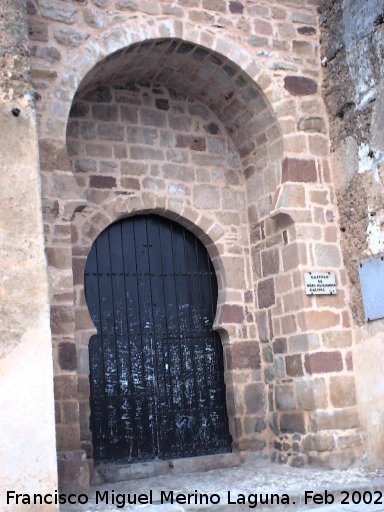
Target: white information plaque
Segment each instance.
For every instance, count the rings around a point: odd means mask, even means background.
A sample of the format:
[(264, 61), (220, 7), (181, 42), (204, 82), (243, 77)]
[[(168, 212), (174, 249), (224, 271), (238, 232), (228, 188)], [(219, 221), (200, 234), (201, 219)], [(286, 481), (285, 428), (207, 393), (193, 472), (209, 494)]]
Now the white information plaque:
[(333, 295), (337, 294), (336, 282), (335, 278), (335, 274), (328, 272), (306, 272), (304, 276), (306, 295)]

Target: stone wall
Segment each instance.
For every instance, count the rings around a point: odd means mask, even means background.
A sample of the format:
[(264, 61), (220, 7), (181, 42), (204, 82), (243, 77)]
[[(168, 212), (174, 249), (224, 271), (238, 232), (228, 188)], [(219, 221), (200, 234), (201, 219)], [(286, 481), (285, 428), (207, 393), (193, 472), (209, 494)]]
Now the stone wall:
[(383, 191), (384, 152), (383, 129), (384, 81), (384, 30), (383, 26), (384, 10), (382, 1), (370, 0), (362, 2), (353, 0), (323, 2), (321, 9), (322, 43), (322, 56), (325, 74), (324, 95), (329, 112), (335, 185), (340, 214), (339, 228), (341, 233), (342, 248), (349, 279), (352, 311), (356, 327), (355, 366), (360, 415), (368, 435), (368, 459), (381, 462), (384, 454), (383, 432), (384, 405), (381, 392), (384, 383), (382, 363), (384, 358), (383, 335), (383, 320), (367, 324), (364, 318), (358, 273), (358, 265), (362, 260), (383, 253), (384, 236), (382, 226), (384, 216)]
[[(358, 458), (361, 443), (353, 377), (351, 322), (346, 275), (341, 258), (337, 208), (330, 167), (326, 114), (319, 87), (321, 76), (317, 3), (308, 0), (244, 2), (219, 0), (125, 1), (66, 2), (59, 0), (29, 0), (29, 28), (38, 115), (45, 232), (49, 266), (56, 391), (58, 447), (61, 461), (78, 456), (78, 476), (82, 474), (82, 449), (91, 454), (88, 420), (87, 345), (93, 330), (83, 296), (82, 267), (93, 240), (110, 223), (125, 216), (151, 211), (173, 218), (192, 230), (207, 245), (219, 278), (219, 300), (215, 326), (222, 335), (226, 361), (227, 405), (235, 448), (268, 452), (274, 460), (300, 465), (309, 462), (332, 466), (349, 465)], [(338, 296), (306, 297), (303, 282), (303, 273), (314, 269), (335, 271), (338, 287)]]
[[(0, 28), (0, 136), (1, 140), (0, 169), (1, 182), (0, 199), (0, 276), (1, 284), (0, 399), (1, 419), (0, 432), (1, 478), (2, 492), (0, 500), (0, 507), (12, 511), (21, 509), (15, 503), (5, 506), (6, 489), (21, 493), (51, 493), (57, 486), (54, 419), (52, 352), (50, 335), (47, 272), (43, 241), (36, 118), (31, 84), (25, 3), (21, 0), (5, 0), (1, 5)], [(55, 510), (56, 506), (42, 505), (41, 510)]]

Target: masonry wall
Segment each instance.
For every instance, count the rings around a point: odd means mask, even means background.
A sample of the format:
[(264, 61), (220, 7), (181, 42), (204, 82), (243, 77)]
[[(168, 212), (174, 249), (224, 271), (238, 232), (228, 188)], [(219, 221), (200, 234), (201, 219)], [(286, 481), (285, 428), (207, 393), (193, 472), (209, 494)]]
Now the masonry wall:
[[(59, 460), (64, 464), (74, 456), (79, 464), (67, 480), (75, 480), (84, 472), (83, 453), (92, 454), (88, 425), (87, 346), (92, 329), (82, 293), (82, 268), (91, 243), (108, 224), (121, 217), (147, 211), (168, 215), (193, 231), (207, 246), (218, 274), (220, 292), (216, 325), (225, 346), (229, 416), (236, 449), (251, 449), (269, 454), (275, 460), (300, 465), (309, 462), (333, 467), (351, 465), (360, 455), (361, 442), (353, 376), (351, 322), (346, 275), (341, 258), (337, 211), (329, 157), (329, 139), (326, 114), (320, 88), (321, 78), (317, 2), (298, 0), (247, 2), (208, 0), (148, 1), (142, 2), (97, 0), (81, 3), (56, 0), (29, 1), (30, 48), (33, 55), (33, 79), (38, 116), (45, 232), (49, 267), (56, 392)], [(338, 284), (338, 296), (306, 297), (303, 282), (305, 270), (333, 270)]]
[[(1, 140), (0, 167), (1, 188), (0, 193), (0, 256), (1, 304), (0, 327), (1, 332), (0, 353), (0, 398), (1, 420), (0, 428), (1, 482), (2, 491), (0, 501), (5, 504), (6, 490), (13, 490), (20, 493), (49, 493), (57, 489), (53, 389), (52, 352), (49, 319), (47, 272), (43, 240), (36, 118), (31, 84), (25, 3), (18, 0), (2, 1), (0, 21), (0, 136)], [(20, 510), (20, 505), (11, 504), (7, 506), (8, 511)], [(55, 506), (43, 505), (40, 510), (55, 510)], [(24, 510), (32, 510), (26, 505)]]
[(383, 189), (384, 154), (383, 124), (384, 104), (384, 9), (382, 1), (370, 0), (365, 1), (346, 0), (335, 2), (323, 1), (321, 8), (322, 46), (322, 60), (324, 68), (324, 95), (329, 114), (334, 177), (340, 214), (339, 227), (345, 264), (348, 274), (355, 331), (354, 358), (360, 416), (368, 435), (368, 460), (382, 461), (384, 454), (383, 430), (384, 404), (382, 397), (384, 348), (383, 320), (368, 323), (364, 317), (358, 272), (359, 263), (368, 258), (382, 255), (384, 248), (383, 220), (384, 216)]

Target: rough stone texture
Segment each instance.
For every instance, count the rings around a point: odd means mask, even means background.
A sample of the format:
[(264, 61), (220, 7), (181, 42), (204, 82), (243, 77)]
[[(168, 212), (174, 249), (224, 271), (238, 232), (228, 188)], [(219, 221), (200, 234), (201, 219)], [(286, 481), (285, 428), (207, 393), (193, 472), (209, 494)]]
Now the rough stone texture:
[[(358, 273), (358, 266), (361, 261), (376, 254), (383, 254), (384, 242), (382, 226), (384, 208), (383, 197), (383, 166), (384, 162), (382, 138), (383, 130), (382, 112), (384, 55), (383, 3), (379, 0), (368, 0), (364, 2), (353, 0), (344, 0), (337, 2), (326, 1), (321, 4), (322, 56), (325, 68), (323, 93), (330, 117), (331, 144), (335, 183), (340, 216), (338, 226), (340, 230), (342, 251), (348, 275), (351, 306), (354, 322), (354, 335), (359, 343), (353, 347), (358, 405), (362, 422), (368, 433), (368, 451), (370, 459), (374, 461), (381, 460), (384, 455), (383, 434), (382, 428), (384, 415), (382, 400), (372, 396), (372, 390), (383, 386), (383, 374), (375, 363), (384, 357), (382, 338), (382, 321), (374, 325), (365, 325)], [(338, 340), (334, 337), (325, 341), (335, 347)], [(344, 342), (340, 338), (339, 345)]]
[[(303, 366), (305, 352), (320, 349), (305, 336), (318, 329), (322, 340), (327, 331), (350, 326), (342, 262), (332, 259), (340, 292), (336, 297), (307, 298), (302, 287), (303, 272), (321, 263), (314, 260), (316, 244), (332, 248), (328, 254), (340, 254), (335, 228), (336, 211), (331, 181), (325, 111), (319, 92), (320, 75), (318, 20), (315, 3), (300, 5), (277, 1), (250, 3), (215, 0), (145, 1), (48, 2), (43, 0), (30, 9), (31, 38), (39, 38), (33, 60), (33, 73), (40, 134), (42, 194), (44, 200), (46, 245), (51, 258), (49, 265), (55, 357), (58, 444), (62, 450), (76, 450), (80, 431), (81, 446), (92, 456), (89, 426), (87, 344), (94, 330), (86, 308), (81, 269), (93, 241), (104, 228), (118, 218), (146, 211), (168, 216), (192, 230), (207, 246), (218, 276), (219, 298), (216, 325), (225, 346), (227, 401), (230, 428), (236, 449), (261, 451), (278, 461), (301, 465), (307, 461), (301, 437), (293, 432), (281, 433), (282, 412), (277, 409), (276, 398), (299, 418), (290, 428), (303, 429), (318, 404), (298, 383), (314, 381)], [(77, 346), (77, 370), (72, 360), (59, 355), (63, 342)], [(287, 378), (294, 394), (284, 400), (275, 390), (287, 385)], [(348, 372), (349, 347), (338, 347)], [(52, 59), (52, 47), (59, 51), (61, 59)], [(66, 248), (66, 257), (58, 258), (57, 251)], [(75, 410), (75, 400), (80, 400), (78, 419)], [(330, 407), (322, 394), (321, 407)], [(73, 370), (64, 370), (61, 365), (72, 364)], [(53, 33), (65, 35), (59, 42)], [(89, 8), (98, 15), (91, 20)], [(67, 256), (72, 254), (72, 268)]]
[[(25, 2), (17, 0), (2, 1), (0, 21), (0, 136), (2, 143), (0, 158), (1, 189), (0, 194), (0, 241), (1, 281), (0, 406), (1, 410), (0, 441), (2, 485), (6, 489), (16, 489), (27, 494), (32, 487), (36, 493), (48, 493), (57, 487), (55, 452), (52, 353), (49, 323), (48, 288), (41, 213), (36, 116), (30, 92), (31, 87)], [(0, 499), (0, 508), (12, 510), (20, 509), (20, 505), (5, 505), (6, 494), (2, 493)], [(53, 505), (42, 505), (41, 510), (52, 511), (57, 508)]]

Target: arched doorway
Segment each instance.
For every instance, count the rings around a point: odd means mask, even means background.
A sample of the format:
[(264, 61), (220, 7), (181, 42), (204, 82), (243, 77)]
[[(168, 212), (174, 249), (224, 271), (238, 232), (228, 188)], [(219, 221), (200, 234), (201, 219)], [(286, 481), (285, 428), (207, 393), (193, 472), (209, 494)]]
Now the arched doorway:
[(111, 225), (98, 236), (90, 251), (85, 268), (85, 293), (89, 310), (98, 332), (90, 341), (91, 426), (95, 461), (130, 462), (202, 455), (231, 451), (231, 445), (226, 408), (222, 345), (219, 337), (212, 328), (217, 302), (217, 283), (214, 269), (206, 249), (194, 235), (175, 222), (155, 215), (140, 215), (121, 220)]

